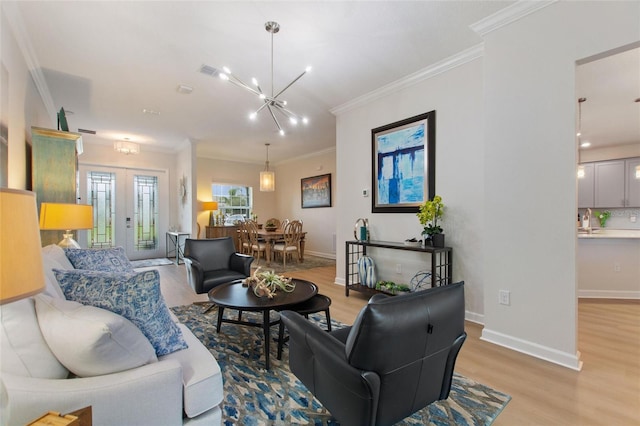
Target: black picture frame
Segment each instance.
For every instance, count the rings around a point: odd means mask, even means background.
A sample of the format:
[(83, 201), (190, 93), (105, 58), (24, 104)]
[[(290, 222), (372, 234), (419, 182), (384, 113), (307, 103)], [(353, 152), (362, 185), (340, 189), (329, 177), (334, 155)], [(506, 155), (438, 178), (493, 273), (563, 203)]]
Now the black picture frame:
[(331, 174), (324, 174), (322, 175), (314, 176), (301, 179), (301, 208), (311, 208), (332, 207), (331, 187)]
[(421, 204), (428, 199), (432, 199), (435, 194), (436, 110), (375, 128), (371, 130), (372, 184), (372, 213), (417, 213)]

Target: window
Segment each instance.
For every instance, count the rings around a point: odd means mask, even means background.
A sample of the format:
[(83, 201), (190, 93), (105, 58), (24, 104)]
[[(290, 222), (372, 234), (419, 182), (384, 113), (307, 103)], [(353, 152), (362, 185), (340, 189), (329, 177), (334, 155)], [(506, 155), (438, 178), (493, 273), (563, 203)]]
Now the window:
[(218, 202), (218, 209), (232, 225), (237, 220), (249, 218), (252, 208), (252, 189), (251, 187), (213, 182), (212, 185), (212, 200)]

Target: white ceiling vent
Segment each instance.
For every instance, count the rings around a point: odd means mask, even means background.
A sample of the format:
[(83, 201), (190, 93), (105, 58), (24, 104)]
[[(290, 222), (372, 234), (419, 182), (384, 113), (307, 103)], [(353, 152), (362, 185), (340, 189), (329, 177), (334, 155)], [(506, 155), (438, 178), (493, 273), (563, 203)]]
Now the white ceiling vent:
[(183, 94), (191, 94), (193, 90), (193, 88), (189, 86), (181, 84), (177, 86), (177, 92)]
[(200, 69), (200, 72), (206, 75), (213, 76), (211, 77), (216, 77), (218, 76), (220, 72), (217, 68), (207, 65), (202, 65)]

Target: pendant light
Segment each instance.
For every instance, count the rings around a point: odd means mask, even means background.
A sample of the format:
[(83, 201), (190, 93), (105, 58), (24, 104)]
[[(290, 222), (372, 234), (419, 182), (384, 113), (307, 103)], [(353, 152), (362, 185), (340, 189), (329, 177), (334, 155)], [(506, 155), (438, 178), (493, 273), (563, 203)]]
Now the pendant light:
[(582, 104), (587, 100), (584, 96), (578, 99), (579, 116), (578, 114), (578, 131), (576, 135), (578, 142), (578, 159), (577, 178), (582, 180), (585, 176), (585, 169), (581, 162), (581, 155), (580, 155), (582, 147), (581, 136), (581, 130), (582, 130), (581, 126), (582, 122), (581, 113)]
[(266, 150), (266, 155), (265, 170), (260, 172), (260, 192), (271, 192), (275, 191), (275, 175), (274, 171), (269, 170), (269, 162), (268, 151), (270, 144), (265, 142)]

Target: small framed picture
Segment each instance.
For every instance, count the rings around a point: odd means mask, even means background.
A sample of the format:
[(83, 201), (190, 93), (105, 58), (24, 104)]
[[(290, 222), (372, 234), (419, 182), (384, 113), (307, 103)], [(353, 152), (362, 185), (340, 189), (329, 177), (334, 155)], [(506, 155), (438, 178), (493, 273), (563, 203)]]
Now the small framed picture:
[(331, 173), (322, 175), (304, 178), (301, 179), (301, 208), (331, 207)]

